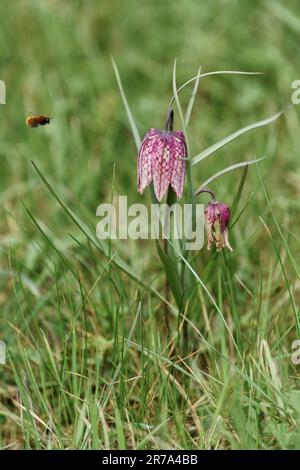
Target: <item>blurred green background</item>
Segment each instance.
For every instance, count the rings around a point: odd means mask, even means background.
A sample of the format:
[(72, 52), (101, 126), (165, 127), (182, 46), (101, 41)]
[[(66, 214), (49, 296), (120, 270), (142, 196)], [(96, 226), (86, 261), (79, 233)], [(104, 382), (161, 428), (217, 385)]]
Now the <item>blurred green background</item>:
[[(192, 151), (196, 153), (232, 131), (272, 113), (290, 102), (291, 84), (297, 77), (297, 48), (299, 36), (296, 2), (293, 10), (288, 10), (278, 2), (253, 1), (249, 2), (227, 1), (195, 2), (191, 1), (165, 2), (159, 5), (155, 2), (116, 1), (54, 2), (19, 1), (17, 5), (4, 1), (1, 6), (1, 79), (7, 83), (7, 105), (1, 107), (1, 146), (2, 160), (1, 191), (16, 191), (16, 186), (35, 181), (35, 176), (30, 164), (30, 159), (34, 160), (47, 174), (63, 185), (93, 213), (97, 204), (110, 193), (113, 163), (117, 170), (116, 190), (133, 192), (136, 169), (135, 150), (115, 81), (110, 59), (111, 54), (118, 64), (127, 94), (142, 135), (151, 126), (159, 127), (164, 124), (168, 100), (172, 91), (172, 70), (174, 58), (178, 60), (178, 84), (195, 75), (200, 63), (203, 71), (234, 69), (265, 72), (263, 77), (217, 77), (204, 80), (193, 114), (191, 132)], [(197, 168), (196, 181), (200, 181), (214, 169), (224, 167), (226, 163), (264, 154), (270, 149), (266, 166), (269, 170), (272, 166), (288, 168), (295, 163), (296, 157), (292, 139), (297, 136), (297, 119), (291, 111), (285, 127), (283, 121), (271, 129), (259, 131), (243, 138), (218, 154), (212, 164)], [(32, 130), (24, 126), (24, 118), (33, 112), (51, 115), (55, 119), (47, 129)], [(279, 139), (281, 143), (279, 151), (276, 146)]]
[[(290, 102), (291, 84), (297, 78), (298, 60), (299, 20), (297, 16), (297, 2), (289, 2), (289, 10), (281, 2), (261, 1), (242, 2), (230, 0), (204, 2), (194, 1), (164, 2), (112, 1), (58, 2), (54, 1), (21, 1), (17, 4), (7, 1), (1, 3), (1, 79), (7, 83), (7, 106), (1, 106), (0, 150), (2, 161), (1, 182), (2, 202), (21, 218), (23, 210), (17, 200), (21, 192), (36, 213), (47, 216), (46, 222), (61, 230), (65, 230), (53, 203), (37, 186), (39, 181), (30, 163), (31, 159), (58, 185), (65, 188), (83, 207), (86, 212), (94, 214), (96, 206), (110, 195), (113, 165), (116, 164), (115, 190), (120, 193), (128, 192), (135, 200), (136, 152), (115, 81), (110, 58), (114, 57), (119, 67), (127, 95), (142, 135), (150, 128), (164, 125), (168, 101), (172, 91), (172, 70), (174, 58), (178, 60), (178, 84), (195, 75), (200, 64), (203, 71), (231, 69), (264, 72), (264, 77), (216, 77), (203, 80), (192, 118), (190, 133), (192, 153), (195, 154), (240, 127), (272, 114)], [(294, 109), (276, 125), (250, 134), (220, 151), (210, 162), (195, 169), (196, 185), (212, 173), (232, 162), (267, 155), (269, 159), (261, 166), (266, 169), (271, 186), (282, 191), (292, 189), (288, 183), (284, 188), (289, 169), (297, 169), (297, 146), (298, 118)], [(50, 126), (44, 129), (28, 129), (24, 124), (25, 117), (33, 112), (50, 115), (54, 118)], [(5, 235), (23, 240), (17, 228), (10, 232), (8, 217), (4, 213), (0, 224)], [(237, 176), (233, 175), (224, 179), (219, 191), (227, 196), (227, 189)], [(188, 100), (189, 89), (182, 98)]]
[[(264, 72), (262, 76), (222, 76), (207, 78), (201, 82), (193, 111), (189, 132), (192, 156), (243, 126), (272, 115), (290, 103), (293, 81), (299, 79), (300, 6), (298, 1), (179, 0), (151, 1), (125, 0), (47, 1), (21, 0), (17, 2), (2, 0), (0, 4), (0, 79), (5, 81), (7, 89), (6, 105), (0, 105), (0, 184), (1, 216), (0, 339), (5, 340), (11, 351), (20, 346), (26, 348), (30, 330), (46, 329), (59, 356), (64, 330), (72, 315), (62, 311), (79, 302), (78, 286), (61, 297), (62, 307), (55, 293), (58, 282), (71, 282), (49, 242), (42, 235), (24, 208), (23, 202), (52, 242), (81, 273), (89, 289), (99, 276), (98, 264), (69, 235), (73, 235), (83, 243), (84, 237), (46, 189), (31, 163), (33, 161), (60, 195), (95, 231), (97, 222), (96, 209), (99, 204), (110, 200), (113, 180), (115, 194), (128, 194), (129, 202), (150, 201), (149, 190), (140, 198), (136, 190), (136, 150), (111, 65), (111, 55), (118, 65), (126, 93), (141, 134), (145, 134), (149, 127), (163, 127), (169, 100), (172, 95), (172, 67), (177, 57), (177, 82), (181, 84), (196, 74), (200, 64), (203, 72), (218, 70), (239, 70)], [(247, 134), (224, 148), (192, 171), (196, 187), (211, 175), (233, 163), (267, 156), (259, 167), (277, 217), (284, 229), (297, 263), (299, 259), (299, 111), (294, 106), (272, 125)], [(230, 241), (235, 248), (234, 264), (243, 282), (254, 292), (265, 288), (274, 305), (269, 311), (271, 323), (276, 305), (287, 294), (285, 280), (280, 273), (269, 236), (259, 218), (269, 223), (271, 219), (255, 168), (250, 168), (245, 188), (244, 202), (255, 192), (246, 212), (235, 228)], [(115, 245), (119, 251), (149, 282), (161, 269), (153, 254), (154, 246), (130, 242)], [(102, 335), (105, 341), (113, 340), (110, 297), (110, 279), (104, 275), (96, 300), (97, 314), (92, 322), (95, 338)], [(232, 172), (212, 185), (218, 198), (231, 203), (237, 189), (239, 174)], [(6, 387), (16, 387), (11, 368), (1, 368), (0, 396), (7, 409), (13, 409)], [(33, 112), (53, 117), (50, 126), (30, 130), (25, 124), (26, 117)], [(4, 419), (6, 430), (2, 437), (5, 444), (17, 440), (16, 447), (25, 445), (18, 433), (16, 421)], [(293, 314), (288, 303), (278, 312), (283, 331), (292, 331), (295, 338)], [(237, 284), (241, 317), (253, 303), (244, 290)], [(130, 301), (136, 297), (135, 284), (122, 277), (116, 282), (128, 289)], [(298, 285), (292, 268), (287, 266), (287, 278), (298, 296)], [(266, 320), (262, 328), (266, 335), (274, 330), (274, 325)], [(183, 107), (187, 104), (191, 91), (190, 87), (181, 96)], [(199, 312), (192, 310), (191, 317), (200, 323)], [(205, 250), (201, 259), (204, 266), (209, 257)], [(245, 338), (252, 323), (246, 321)], [(175, 119), (175, 129), (180, 127), (179, 120)], [(279, 246), (283, 261), (287, 258)], [(210, 288), (218, 282), (212, 278)]]

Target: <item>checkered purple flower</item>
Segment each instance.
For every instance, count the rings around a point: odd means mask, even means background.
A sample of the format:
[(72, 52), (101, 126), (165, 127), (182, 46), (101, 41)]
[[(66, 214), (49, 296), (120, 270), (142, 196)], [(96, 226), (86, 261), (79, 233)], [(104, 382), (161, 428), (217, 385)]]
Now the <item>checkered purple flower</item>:
[(230, 219), (230, 208), (226, 204), (217, 202), (218, 201), (213, 201), (208, 204), (205, 210), (205, 226), (207, 234), (208, 240), (208, 251), (215, 244), (217, 251), (221, 251), (221, 249), (225, 247), (232, 251), (233, 250), (229, 243), (228, 236), (228, 226)]
[(139, 151), (138, 160), (138, 190), (141, 194), (147, 186), (153, 181), (154, 185), (154, 189), (156, 196), (159, 201), (165, 196), (170, 184), (178, 198), (182, 196), (186, 170), (186, 162), (181, 158), (186, 158), (187, 154), (185, 139), (184, 133), (179, 131), (167, 131), (151, 128), (144, 138)]

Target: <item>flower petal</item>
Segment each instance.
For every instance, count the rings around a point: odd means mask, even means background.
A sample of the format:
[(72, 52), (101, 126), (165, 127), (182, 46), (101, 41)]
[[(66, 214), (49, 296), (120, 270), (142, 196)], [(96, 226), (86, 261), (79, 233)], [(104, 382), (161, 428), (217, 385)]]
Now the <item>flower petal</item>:
[(173, 170), (173, 165), (174, 161), (172, 152), (173, 148), (172, 140), (169, 135), (171, 133), (162, 132), (161, 138), (156, 140), (153, 146), (153, 158), (152, 163), (154, 188), (157, 199), (160, 201), (166, 193), (170, 184)]
[(150, 129), (144, 138), (139, 151), (138, 160), (138, 164), (137, 173), (138, 179), (137, 183), (139, 192), (143, 193), (144, 189), (151, 183), (153, 175), (152, 172), (152, 157), (153, 149), (152, 151), (153, 144), (156, 138), (157, 138), (157, 134), (156, 129)]

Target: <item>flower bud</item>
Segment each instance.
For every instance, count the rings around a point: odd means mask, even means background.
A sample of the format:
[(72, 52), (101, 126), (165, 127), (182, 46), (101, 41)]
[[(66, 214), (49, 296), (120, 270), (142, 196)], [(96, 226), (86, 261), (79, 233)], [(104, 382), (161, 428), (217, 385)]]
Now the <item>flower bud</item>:
[(230, 209), (225, 203), (221, 203), (216, 201), (211, 201), (208, 205), (205, 210), (205, 226), (208, 239), (208, 243), (207, 248), (209, 251), (214, 244), (216, 247), (217, 251), (221, 251), (221, 249), (225, 247), (232, 251), (233, 250), (229, 243), (228, 236), (228, 226), (230, 219)]

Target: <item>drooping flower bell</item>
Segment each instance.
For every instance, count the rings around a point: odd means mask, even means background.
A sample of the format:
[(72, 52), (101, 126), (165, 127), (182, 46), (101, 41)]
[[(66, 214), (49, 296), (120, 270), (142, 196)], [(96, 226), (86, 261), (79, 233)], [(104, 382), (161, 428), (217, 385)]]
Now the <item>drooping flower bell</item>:
[(208, 239), (208, 243), (207, 247), (209, 251), (214, 244), (218, 252), (225, 247), (232, 251), (233, 251), (228, 239), (228, 226), (230, 219), (230, 209), (225, 203), (221, 203), (214, 200), (208, 204), (205, 210), (205, 226), (207, 234)]
[(139, 152), (138, 159), (138, 190), (141, 194), (147, 186), (153, 181), (155, 194), (159, 201), (164, 197), (170, 185), (178, 197), (182, 196), (186, 170), (186, 163), (187, 151), (184, 133), (180, 131), (172, 131), (173, 111), (171, 111), (167, 122), (167, 130), (163, 130), (152, 128), (148, 131), (142, 142)]

